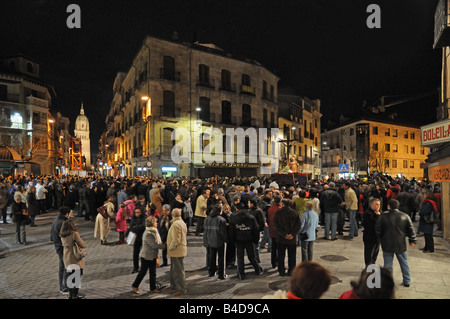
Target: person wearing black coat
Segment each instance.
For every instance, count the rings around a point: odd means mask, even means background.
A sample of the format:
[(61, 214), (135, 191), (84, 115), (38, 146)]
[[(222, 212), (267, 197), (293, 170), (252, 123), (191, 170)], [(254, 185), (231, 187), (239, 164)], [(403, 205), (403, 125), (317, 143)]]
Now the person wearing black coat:
[(380, 209), (381, 205), (381, 201), (377, 198), (371, 198), (369, 201), (369, 206), (364, 212), (362, 217), (363, 235), (364, 251), (364, 255), (365, 265), (367, 266), (370, 264), (375, 264), (376, 262), (379, 251), (379, 243), (377, 240), (375, 229), (376, 222), (381, 214)]
[(63, 293), (70, 292), (66, 285), (64, 280), (65, 276), (65, 268), (63, 256), (64, 246), (63, 248), (60, 236), (60, 232), (62, 225), (64, 221), (68, 220), (70, 212), (70, 208), (64, 206), (60, 208), (58, 217), (53, 222), (51, 228), (50, 239), (53, 243), (57, 254), (59, 259), (59, 269), (58, 273), (60, 292)]
[(130, 223), (130, 228), (129, 226), (130, 231), (136, 234), (135, 241), (133, 247), (133, 273), (139, 272), (139, 254), (142, 247), (142, 237), (145, 230), (145, 222), (147, 215), (139, 209), (135, 209), (132, 217)]
[(31, 222), (30, 227), (36, 227), (35, 221), (35, 217), (38, 215), (40, 210), (39, 203), (36, 198), (36, 188), (33, 186), (31, 186), (27, 196), (27, 202), (28, 212), (31, 219)]
[(295, 268), (297, 263), (296, 260), (296, 235), (298, 234), (301, 225), (300, 218), (297, 212), (291, 207), (290, 200), (282, 200), (283, 207), (276, 212), (274, 219), (274, 223), (277, 234), (276, 240), (277, 244), (278, 262), (278, 271), (280, 276), (286, 276), (286, 271), (284, 263), (286, 251), (288, 252), (288, 270), (287, 274), (289, 277)]
[(237, 264), (238, 278), (242, 280), (245, 279), (244, 260), (244, 251), (247, 251), (247, 256), (255, 270), (257, 275), (261, 275), (263, 271), (256, 258), (255, 247), (259, 240), (259, 227), (255, 218), (249, 212), (242, 202), (237, 205), (238, 211), (234, 214), (231, 215), (230, 222), (230, 236), (232, 241), (235, 242), (237, 251)]
[(15, 224), (15, 230), (17, 243), (26, 245), (27, 244), (26, 240), (26, 236), (25, 227), (27, 219), (27, 209), (26, 204), (22, 202), (21, 195), (15, 197), (15, 201), (11, 205), (11, 214), (13, 221)]

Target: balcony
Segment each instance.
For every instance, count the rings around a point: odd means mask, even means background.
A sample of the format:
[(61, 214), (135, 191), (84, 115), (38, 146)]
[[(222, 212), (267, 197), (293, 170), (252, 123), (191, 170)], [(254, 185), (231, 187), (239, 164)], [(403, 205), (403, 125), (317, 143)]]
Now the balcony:
[(213, 89), (215, 89), (215, 83), (214, 79), (207, 78), (203, 78), (197, 77), (196, 85), (199, 86), (208, 88)]
[(439, 48), (445, 47), (450, 45), (450, 28), (448, 10), (448, 0), (440, 0), (436, 8), (435, 14), (434, 29), (434, 40), (433, 47), (434, 49)]
[(235, 93), (236, 91), (236, 84), (234, 83), (225, 82), (221, 82), (219, 89), (219, 90), (231, 92)]
[(253, 95), (254, 97), (255, 93), (255, 88), (251, 86), (244, 85), (240, 85), (240, 93), (243, 94)]
[(38, 98), (33, 96), (30, 96), (26, 97), (26, 103), (30, 105), (33, 105), (43, 107), (47, 107), (48, 109), (48, 101), (43, 99)]
[(176, 82), (180, 82), (181, 80), (181, 73), (165, 68), (160, 68), (160, 79), (162, 79)]

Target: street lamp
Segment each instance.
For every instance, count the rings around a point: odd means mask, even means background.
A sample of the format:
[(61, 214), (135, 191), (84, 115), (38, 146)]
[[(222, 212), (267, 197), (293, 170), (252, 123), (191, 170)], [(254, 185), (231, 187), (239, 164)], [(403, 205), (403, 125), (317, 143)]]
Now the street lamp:
[(196, 110), (197, 114), (197, 120), (199, 120), (200, 113), (202, 109), (200, 108), (202, 107), (197, 106), (195, 110)]

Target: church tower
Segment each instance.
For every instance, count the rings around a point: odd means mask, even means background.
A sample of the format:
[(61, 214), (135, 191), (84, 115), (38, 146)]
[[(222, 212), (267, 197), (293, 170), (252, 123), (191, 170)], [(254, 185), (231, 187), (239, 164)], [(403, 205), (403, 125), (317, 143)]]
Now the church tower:
[(74, 132), (76, 138), (80, 138), (81, 140), (82, 155), (86, 158), (86, 168), (90, 167), (91, 163), (90, 137), (89, 121), (87, 117), (84, 112), (83, 102), (81, 104), (81, 108), (80, 113), (77, 117), (75, 124), (75, 128)]

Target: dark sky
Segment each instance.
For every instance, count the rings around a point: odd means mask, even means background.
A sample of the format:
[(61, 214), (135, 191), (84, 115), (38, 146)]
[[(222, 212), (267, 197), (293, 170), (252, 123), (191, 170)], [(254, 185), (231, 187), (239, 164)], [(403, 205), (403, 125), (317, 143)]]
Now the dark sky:
[[(190, 42), (195, 38), (202, 43), (214, 43), (226, 51), (253, 59), (261, 63), (281, 78), (280, 86), (290, 86), (300, 95), (322, 100), (324, 119), (321, 125), (343, 113), (349, 115), (356, 114), (365, 100), (369, 105), (382, 96), (406, 97), (431, 91), (436, 94), (397, 107), (400, 113), (431, 123), (438, 100), (437, 89), (440, 85), (441, 67), (441, 50), (433, 48), (434, 11), (438, 0), (294, 0), (286, 1), (250, 0), (204, 0), (133, 0), (125, 1), (83, 0), (0, 0), (0, 56), (20, 52), (41, 61), (41, 76), (54, 86), (57, 94), (53, 109), (70, 118), (73, 127), (82, 100), (91, 125), (93, 152), (97, 152), (97, 145), (112, 98), (112, 85), (117, 71), (127, 71), (146, 34), (169, 39), (174, 31), (178, 32), (180, 40)], [(381, 7), (381, 29), (369, 29), (366, 24), (367, 6), (373, 2)], [(68, 29), (66, 8), (73, 2), (81, 7), (81, 29)]]

